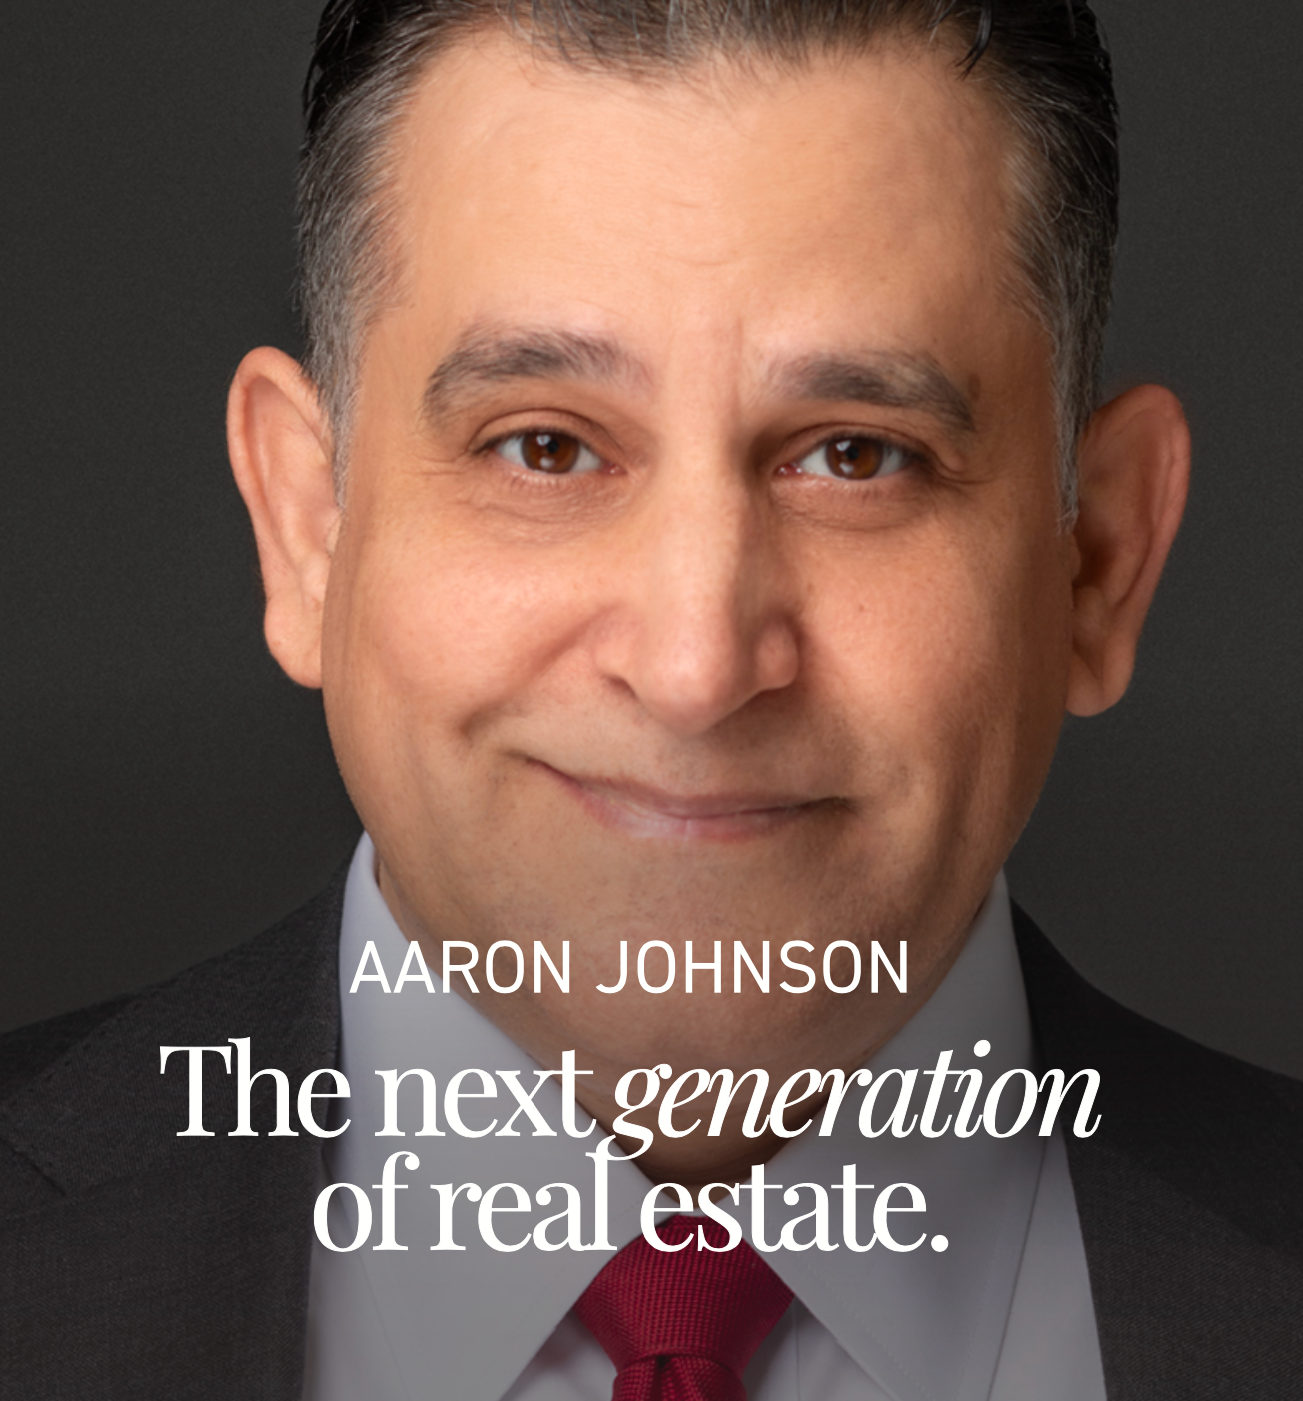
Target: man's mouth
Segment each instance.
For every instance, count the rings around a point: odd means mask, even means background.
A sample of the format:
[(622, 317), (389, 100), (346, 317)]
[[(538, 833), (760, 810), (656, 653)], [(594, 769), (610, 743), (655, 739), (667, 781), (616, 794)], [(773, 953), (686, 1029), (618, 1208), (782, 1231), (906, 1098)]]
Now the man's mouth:
[(774, 791), (721, 791), (698, 794), (677, 793), (634, 781), (565, 773), (537, 759), (532, 763), (549, 776), (594, 818), (605, 826), (634, 836), (689, 841), (735, 842), (767, 835), (833, 805), (844, 806), (841, 800)]

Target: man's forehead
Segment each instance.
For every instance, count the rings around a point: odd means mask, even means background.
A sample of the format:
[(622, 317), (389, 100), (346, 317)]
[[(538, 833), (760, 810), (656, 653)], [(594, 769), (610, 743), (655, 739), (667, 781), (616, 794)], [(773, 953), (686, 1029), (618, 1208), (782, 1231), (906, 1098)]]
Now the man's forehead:
[[(442, 51), (427, 65), (395, 134), (395, 169), (418, 185), (437, 171), (431, 156), (445, 152), (450, 162), (479, 161), (475, 175), (491, 174), (486, 161), (510, 165), (514, 151), (524, 163), (537, 163), (541, 139), (581, 133), (590, 144), (575, 173), (633, 140), (657, 135), (675, 155), (719, 153), (720, 163), (700, 162), (707, 178), (724, 175), (724, 160), (749, 153), (763, 176), (756, 191), (802, 183), (803, 167), (766, 165), (770, 148), (780, 142), (793, 150), (841, 144), (848, 177), (871, 155), (878, 167), (905, 168), (923, 149), (943, 149), (977, 165), (990, 161), (995, 134), (998, 165), (1010, 133), (985, 85), (960, 74), (952, 44), (937, 35), (932, 43), (885, 36), (870, 48), (824, 50), (797, 61), (719, 52), (672, 68), (572, 62), (496, 29), (476, 32)], [(692, 198), (694, 170), (676, 168), (674, 197), (684, 205)], [(721, 135), (734, 138), (719, 151)]]
[[(709, 290), (731, 275), (782, 277), (760, 291), (868, 277), (910, 243), (931, 262), (929, 277), (943, 281), (965, 262), (984, 262), (983, 276), (1008, 254), (1008, 174), (997, 123), (986, 102), (975, 102), (946, 56), (917, 50), (876, 52), (771, 72), (759, 89), (745, 71), (719, 78), (707, 91), (700, 82), (646, 84), (621, 74), (596, 74), (530, 58), (504, 36), (468, 45), (438, 61), (417, 93), (395, 153), (398, 244), (454, 293), (470, 279), (494, 277), (506, 287), (517, 272), (596, 281), (637, 258), (663, 259)], [(479, 306), (473, 317), (501, 316), (503, 310)]]

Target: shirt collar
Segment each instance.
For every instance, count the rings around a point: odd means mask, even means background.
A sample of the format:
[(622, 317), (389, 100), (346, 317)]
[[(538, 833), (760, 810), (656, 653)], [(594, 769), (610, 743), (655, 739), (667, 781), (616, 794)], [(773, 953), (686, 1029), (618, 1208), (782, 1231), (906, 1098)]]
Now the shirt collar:
[[(329, 1172), (334, 1181), (377, 1184), (384, 1160), (398, 1148), (419, 1154), (421, 1166), (399, 1178), (410, 1183), (398, 1216), (412, 1247), (404, 1252), (359, 1251), (347, 1261), (364, 1271), (397, 1363), (414, 1395), (437, 1373), (442, 1391), (466, 1401), (499, 1401), (608, 1258), (607, 1252), (524, 1249), (508, 1254), (477, 1248), (474, 1229), (458, 1233), (466, 1252), (430, 1252), (425, 1245), (438, 1237), (437, 1196), (426, 1183), (515, 1181), (531, 1192), (548, 1183), (574, 1182), (588, 1199), (598, 1129), (586, 1140), (528, 1135), (510, 1139), (375, 1137), (383, 1119), (378, 1069), (428, 1068), (442, 1090), (451, 1075), (467, 1067), (518, 1071), (531, 1087), (535, 1063), (463, 997), (445, 993), (435, 973), (433, 997), (418, 983), (390, 996), (372, 982), (348, 992), (369, 940), (392, 978), (409, 947), (376, 886), (373, 845), (364, 835), (348, 876), (340, 941), (341, 1065), (351, 1088), (352, 1128), (329, 1146)], [(990, 1393), (1041, 1163), (1040, 1140), (1024, 1133), (1013, 1139), (859, 1135), (857, 1094), (849, 1097), (830, 1135), (821, 1136), (818, 1122), (774, 1157), (766, 1169), (769, 1183), (840, 1183), (843, 1164), (856, 1163), (861, 1182), (917, 1184), (927, 1197), (926, 1230), (949, 1238), (947, 1251), (775, 1251), (766, 1260), (846, 1351), (898, 1401), (978, 1401)], [(1003, 876), (998, 878), (956, 962), (929, 1001), (867, 1064), (872, 1071), (932, 1067), (940, 1050), (953, 1049), (955, 1068), (980, 1067), (987, 1083), (1004, 1070), (1031, 1065), (1031, 1031)], [(632, 1163), (610, 1165), (609, 1240), (617, 1248), (637, 1236), (639, 1206), (649, 1183)], [(560, 1126), (560, 1093), (550, 1080), (536, 1098), (548, 1122)], [(491, 1356), (484, 1353), (484, 1318), (498, 1319)], [(971, 1050), (983, 1038), (993, 1045), (980, 1062)], [(862, 1192), (862, 1216), (874, 1197)], [(739, 1216), (748, 1228), (747, 1197)], [(789, 1215), (810, 1209), (805, 1199)]]
[[(941, 1137), (861, 1137), (855, 1112), (841, 1113), (827, 1138), (813, 1127), (770, 1160), (773, 1181), (839, 1182), (843, 1163), (857, 1163), (859, 1179), (882, 1187), (902, 1181), (920, 1186), (927, 1201), (926, 1230), (946, 1236), (949, 1248), (939, 1253), (926, 1245), (910, 1253), (868, 1252), (774, 1252), (767, 1260), (806, 1306), (870, 1375), (900, 1401), (920, 1401), (941, 1396), (970, 1401), (990, 1395), (1039, 1177), (1043, 1146), (1033, 1129), (1006, 1140), (980, 1132), (966, 1140), (949, 1133)], [(867, 1062), (875, 1077), (887, 1069), (933, 1068), (941, 1051), (953, 1049), (955, 1069), (979, 1067), (986, 1086), (1007, 1070), (1032, 1066), (1032, 1033), (1003, 874), (997, 878), (955, 963), (930, 999), (901, 1031)], [(948, 1093), (939, 1118), (957, 1107), (958, 1095)], [(972, 1050), (980, 1040), (992, 1043), (990, 1053), (979, 1059)], [(921, 1075), (915, 1108), (930, 1080)]]

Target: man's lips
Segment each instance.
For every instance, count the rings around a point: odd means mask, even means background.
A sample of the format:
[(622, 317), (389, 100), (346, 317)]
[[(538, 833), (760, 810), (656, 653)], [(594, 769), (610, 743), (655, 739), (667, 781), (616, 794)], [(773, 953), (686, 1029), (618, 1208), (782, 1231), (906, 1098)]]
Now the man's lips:
[(679, 794), (636, 782), (572, 775), (535, 759), (534, 764), (553, 779), (603, 825), (638, 836), (694, 840), (735, 841), (766, 834), (834, 804), (841, 805), (840, 800), (777, 792), (720, 792), (698, 795)]

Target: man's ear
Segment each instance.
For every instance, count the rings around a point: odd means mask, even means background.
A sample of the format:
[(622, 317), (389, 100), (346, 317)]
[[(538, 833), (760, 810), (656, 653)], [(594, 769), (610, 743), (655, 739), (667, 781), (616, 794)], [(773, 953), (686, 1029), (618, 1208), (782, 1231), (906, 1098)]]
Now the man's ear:
[(1077, 716), (1101, 713), (1120, 699), (1131, 679), (1140, 633), (1185, 506), (1190, 466), (1190, 435), (1180, 403), (1169, 390), (1146, 384), (1125, 393), (1100, 409), (1089, 424), (1079, 452), (1080, 507), (1073, 533), (1078, 559), (1074, 581), (1073, 655), (1068, 684), (1067, 709)]
[(264, 346), (249, 353), (240, 364), (229, 393), (227, 423), (228, 447), (236, 482), (253, 522), (266, 598), (265, 637), (273, 655), (291, 679), (311, 688), (321, 686), (321, 646), (323, 607), (340, 514), (334, 491), (329, 426), (314, 387), (296, 362), (278, 350)]

